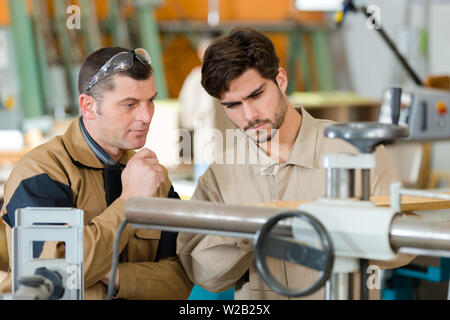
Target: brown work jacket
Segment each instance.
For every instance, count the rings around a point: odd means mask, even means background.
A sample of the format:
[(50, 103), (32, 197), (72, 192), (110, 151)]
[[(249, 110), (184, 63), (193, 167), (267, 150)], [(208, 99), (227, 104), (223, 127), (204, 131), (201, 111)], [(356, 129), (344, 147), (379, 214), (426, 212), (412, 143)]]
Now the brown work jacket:
[[(22, 158), (15, 167), (5, 186), (4, 202), (0, 213), (6, 225), (6, 234), (9, 257), (11, 257), (11, 229), (14, 225), (14, 211), (10, 208), (33, 207), (37, 203), (42, 207), (48, 206), (57, 207), (72, 207), (84, 210), (84, 269), (85, 299), (104, 299), (106, 295), (106, 287), (100, 280), (110, 272), (111, 267), (114, 238), (119, 227), (124, 218), (125, 201), (119, 198), (107, 207), (103, 175), (103, 165), (91, 149), (82, 135), (78, 118), (72, 122), (64, 135), (56, 137), (34, 149)], [(120, 250), (122, 259), (118, 266), (120, 277), (120, 288), (115, 297), (125, 299), (185, 299), (189, 296), (192, 286), (176, 255), (157, 259), (157, 251), (162, 231), (143, 229), (134, 229), (127, 225), (120, 239)], [(45, 242), (38, 258), (63, 258), (65, 253), (64, 243)], [(167, 197), (172, 185), (164, 168), (166, 178), (157, 191), (157, 197)], [(11, 271), (0, 284), (0, 292), (7, 293), (11, 291)], [(130, 150), (118, 161), (125, 166), (135, 152)], [(11, 269), (12, 262), (10, 258), (9, 264)]]

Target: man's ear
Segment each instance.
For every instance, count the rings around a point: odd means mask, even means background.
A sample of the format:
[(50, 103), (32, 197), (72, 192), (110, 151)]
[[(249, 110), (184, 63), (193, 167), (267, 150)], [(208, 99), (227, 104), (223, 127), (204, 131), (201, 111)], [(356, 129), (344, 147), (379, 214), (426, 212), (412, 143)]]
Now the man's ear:
[(79, 97), (79, 103), (81, 112), (84, 118), (88, 119), (89, 120), (95, 120), (96, 118), (96, 114), (95, 109), (96, 107), (95, 102), (92, 96), (82, 93)]
[(280, 66), (278, 70), (278, 74), (276, 77), (276, 81), (281, 91), (284, 93), (286, 92), (288, 84), (288, 79), (286, 71), (281, 67)]

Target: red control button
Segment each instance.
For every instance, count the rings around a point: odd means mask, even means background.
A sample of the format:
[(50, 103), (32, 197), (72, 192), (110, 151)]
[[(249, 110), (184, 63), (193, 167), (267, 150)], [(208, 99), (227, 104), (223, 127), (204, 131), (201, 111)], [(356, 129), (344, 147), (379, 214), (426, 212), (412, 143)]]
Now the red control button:
[(439, 101), (437, 104), (437, 110), (438, 114), (443, 115), (445, 115), (447, 112), (447, 108), (444, 102), (443, 101)]

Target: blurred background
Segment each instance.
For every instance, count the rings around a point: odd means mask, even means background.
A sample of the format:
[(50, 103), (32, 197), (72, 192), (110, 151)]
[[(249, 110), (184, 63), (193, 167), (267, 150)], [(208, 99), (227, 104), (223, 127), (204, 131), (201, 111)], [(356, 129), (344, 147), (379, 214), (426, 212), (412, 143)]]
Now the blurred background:
[[(212, 142), (191, 137), (192, 154), (180, 156), (180, 135), (178, 129), (184, 128), (193, 134), (203, 128), (216, 128), (223, 130), (230, 126), (213, 99), (205, 95), (199, 83), (199, 70), (203, 50), (214, 37), (227, 32), (236, 26), (248, 26), (264, 32), (272, 41), (289, 78), (288, 95), (293, 104), (302, 105), (315, 116), (340, 121), (377, 121), (383, 92), (391, 86), (414, 87), (413, 82), (364, 14), (347, 13), (338, 27), (336, 12), (342, 9), (342, 1), (322, 0), (55, 0), (0, 0), (0, 200), (4, 184), (18, 159), (32, 148), (64, 132), (71, 120), (79, 115), (77, 82), (79, 69), (83, 61), (90, 53), (104, 46), (143, 47), (150, 52), (159, 94), (147, 144), (169, 170), (175, 188), (186, 200), (192, 195), (197, 178), (207, 166), (207, 161), (194, 161), (195, 150)], [(447, 77), (450, 73), (450, 0), (366, 0), (358, 3), (373, 7), (382, 26), (421, 79), (433, 76), (444, 79), (437, 86), (449, 90)], [(442, 141), (420, 144), (412, 170), (409, 166), (401, 177), (406, 185), (421, 188), (445, 187), (450, 179), (450, 143)], [(401, 170), (402, 157), (410, 157), (405, 151), (393, 153)], [(5, 244), (0, 240), (0, 254), (5, 255)]]

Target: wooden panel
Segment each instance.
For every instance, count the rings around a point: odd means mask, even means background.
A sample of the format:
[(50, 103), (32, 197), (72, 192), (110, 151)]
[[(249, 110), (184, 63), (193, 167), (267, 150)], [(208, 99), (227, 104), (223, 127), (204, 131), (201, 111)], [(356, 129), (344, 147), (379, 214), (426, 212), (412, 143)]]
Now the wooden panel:
[[(402, 211), (418, 211), (431, 210), (450, 209), (450, 201), (448, 201), (437, 199), (433, 199), (411, 196), (402, 196)], [(258, 206), (272, 207), (276, 207), (290, 209), (296, 209), (300, 204), (312, 202), (313, 201), (301, 201), (295, 202), (281, 201), (279, 202), (274, 202), (261, 204)], [(384, 207), (388, 207), (390, 204), (390, 196), (373, 196), (370, 201), (374, 202), (377, 206)]]
[(0, 25), (3, 26), (7, 26), (11, 23), (9, 11), (9, 5), (8, 0), (0, 0)]
[[(219, 9), (221, 20), (225, 21), (230, 20), (253, 20), (276, 21), (284, 20), (288, 18), (306, 22), (320, 22), (324, 20), (324, 14), (320, 12), (300, 12), (293, 8), (292, 0), (267, 1), (255, 0), (221, 0)], [(208, 12), (208, 0), (165, 0), (162, 6), (157, 9), (156, 15), (158, 20), (186, 19), (199, 20), (206, 20)]]
[(180, 36), (176, 36), (165, 49), (163, 53), (163, 60), (166, 73), (166, 79), (168, 86), (169, 96), (173, 98), (178, 98), (179, 93), (186, 78), (194, 67), (202, 65), (197, 55), (196, 49), (192, 45), (187, 38)]

